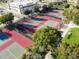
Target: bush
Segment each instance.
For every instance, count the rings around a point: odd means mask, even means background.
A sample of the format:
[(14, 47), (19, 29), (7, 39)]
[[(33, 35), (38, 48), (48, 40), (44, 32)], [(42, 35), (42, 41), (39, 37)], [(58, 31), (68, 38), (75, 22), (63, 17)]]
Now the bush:
[(77, 8), (78, 9), (79, 9), (79, 5), (75, 7)]
[(6, 23), (6, 22), (14, 20), (14, 15), (11, 13), (5, 13), (7, 14), (3, 14), (0, 18), (0, 22), (2, 23)]
[(64, 4), (61, 2), (56, 3), (59, 5)]
[(24, 11), (25, 16), (26, 15), (30, 14), (30, 11), (26, 10), (27, 11)]
[(23, 54), (22, 59), (26, 59), (26, 54)]
[(65, 8), (69, 8), (70, 6), (71, 5), (67, 4), (66, 3)]
[(54, 4), (53, 3), (49, 3), (48, 7), (51, 8), (52, 8)]
[(38, 6), (34, 6), (33, 11), (35, 12), (39, 12), (40, 11)]
[(79, 20), (74, 20), (74, 23), (78, 25), (79, 25)]
[[(58, 45), (58, 44), (61, 40), (61, 33), (57, 30), (51, 27), (45, 27), (47, 28), (42, 28), (35, 32), (33, 37), (33, 41), (40, 47), (47, 48), (50, 46), (50, 47)], [(40, 37), (39, 35), (40, 33)]]

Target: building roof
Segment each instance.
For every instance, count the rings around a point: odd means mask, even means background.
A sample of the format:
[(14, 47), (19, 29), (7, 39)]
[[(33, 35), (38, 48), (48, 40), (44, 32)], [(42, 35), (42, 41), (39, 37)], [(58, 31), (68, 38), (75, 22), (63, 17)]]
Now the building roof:
[(11, 2), (8, 3), (12, 6), (14, 6), (18, 7), (20, 5), (26, 6), (30, 4), (34, 4), (40, 0), (27, 0), (29, 1), (24, 0), (20, 1), (22, 0), (19, 1)]

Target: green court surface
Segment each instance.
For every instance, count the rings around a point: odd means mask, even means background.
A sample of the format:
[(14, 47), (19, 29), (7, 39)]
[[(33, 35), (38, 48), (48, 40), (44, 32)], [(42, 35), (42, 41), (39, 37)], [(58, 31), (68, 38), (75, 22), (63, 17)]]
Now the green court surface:
[(43, 21), (35, 21), (34, 19), (34, 24), (36, 25), (41, 22)]
[(5, 51), (0, 52), (0, 59), (15, 59), (17, 58), (13, 56), (9, 51), (5, 50)]
[(24, 48), (22, 48), (19, 44), (15, 43), (14, 42), (11, 46), (4, 50), (0, 52), (0, 59), (19, 59), (19, 57), (23, 54), (24, 50)]
[(54, 27), (55, 25), (56, 24), (52, 21), (48, 21), (44, 24), (50, 27)]
[(48, 27), (47, 26), (43, 24), (43, 25), (40, 26), (36, 29), (44, 28)]
[(68, 31), (72, 33), (72, 34), (69, 39), (68, 36), (69, 36), (67, 32), (67, 35), (63, 38), (62, 42), (67, 43), (72, 45), (75, 44), (79, 44), (79, 28), (73, 28)]
[(47, 26), (52, 27), (56, 26), (54, 25), (56, 24), (52, 21), (47, 21), (47, 22), (37, 28), (38, 29), (42, 28), (46, 28)]

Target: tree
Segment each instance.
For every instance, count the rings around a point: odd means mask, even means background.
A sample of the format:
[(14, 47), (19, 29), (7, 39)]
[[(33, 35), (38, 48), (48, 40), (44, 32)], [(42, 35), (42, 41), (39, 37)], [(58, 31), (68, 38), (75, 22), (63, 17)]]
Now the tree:
[(8, 0), (0, 0), (0, 2), (6, 3)]
[(74, 6), (70, 6), (69, 8), (65, 8), (64, 11), (63, 15), (66, 16), (67, 19), (69, 20), (73, 20), (75, 24), (79, 25), (79, 12), (78, 8)]
[(76, 8), (79, 9), (79, 5), (77, 5)]
[(78, 25), (79, 25), (79, 18), (78, 20), (74, 20), (74, 23)]
[(70, 6), (70, 4), (65, 4), (64, 6), (65, 8), (69, 8)]
[(78, 25), (79, 25), (79, 10), (75, 10), (74, 12), (76, 13), (75, 16), (74, 23)]
[(1, 25), (2, 23), (6, 24), (6, 28), (11, 29), (12, 29), (13, 25), (12, 27), (13, 24), (14, 16), (12, 13), (5, 13), (1, 15), (0, 20)]
[(55, 57), (53, 58), (58, 59), (78, 59), (79, 57), (79, 46), (77, 45), (70, 45), (65, 43), (61, 43), (57, 49), (55, 49)]
[(45, 49), (49, 47), (52, 47), (57, 45), (61, 39), (61, 35), (59, 31), (51, 27), (45, 27), (47, 28), (42, 28), (35, 32), (34, 34), (33, 41), (34, 41), (36, 45), (38, 45), (39, 48), (41, 48)]
[(64, 8), (64, 12), (63, 15), (66, 16), (67, 19), (70, 20), (71, 20), (73, 15), (70, 14), (72, 14), (72, 10), (68, 8), (66, 8), (65, 10)]
[(55, 59), (65, 59), (66, 58), (65, 53), (65, 48), (64, 44), (60, 44), (59, 46), (55, 51), (55, 56), (56, 54)]
[(26, 15), (30, 14), (30, 11), (29, 10), (25, 10), (24, 13)]
[(6, 14), (2, 14), (2, 16), (0, 18), (0, 22), (3, 23), (12, 23), (12, 20), (14, 20), (14, 15), (11, 13), (4, 13)]
[(51, 8), (53, 8), (53, 4), (54, 5), (51, 1), (51, 3), (49, 3), (48, 7)]
[(37, 12), (35, 13), (40, 12), (39, 7), (40, 6), (34, 6), (33, 8), (33, 12)]
[[(36, 34), (35, 32), (34, 35), (33, 40), (35, 44), (33, 44), (35, 45), (28, 48), (26, 48), (26, 55), (25, 57), (25, 53), (23, 57), (23, 58), (30, 59), (44, 59), (46, 54), (47, 54), (48, 49), (49, 51), (52, 50), (55, 45), (58, 44), (60, 39), (61, 39), (61, 35), (60, 32), (55, 29), (51, 27), (45, 27), (47, 28), (42, 28), (37, 31), (36, 30)], [(39, 36), (39, 34), (40, 34), (40, 35)]]
[(75, 6), (70, 6), (69, 8), (65, 8), (64, 11), (63, 15), (66, 16), (67, 19), (70, 20), (75, 20), (76, 16), (78, 11), (77, 8), (73, 7)]
[(35, 46), (36, 47), (31, 46), (31, 47), (26, 48), (26, 52), (23, 54), (22, 59), (42, 59), (42, 56), (39, 52), (37, 47)]
[(34, 45), (30, 47), (26, 48), (26, 50), (25, 54), (24, 54), (22, 59), (44, 59), (46, 54), (47, 54), (48, 50), (51, 51), (49, 50), (53, 50), (53, 47), (57, 44), (58, 44), (61, 38), (61, 35), (59, 31), (51, 27), (45, 27), (47, 28), (42, 28), (35, 32), (33, 37)]

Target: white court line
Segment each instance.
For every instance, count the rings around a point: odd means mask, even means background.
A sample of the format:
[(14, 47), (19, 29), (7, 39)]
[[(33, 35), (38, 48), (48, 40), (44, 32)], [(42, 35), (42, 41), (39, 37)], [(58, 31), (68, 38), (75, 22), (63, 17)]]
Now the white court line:
[(8, 48), (7, 51), (9, 51), (10, 55), (11, 54), (17, 59), (17, 58), (11, 51), (10, 52)]
[[(22, 54), (17, 57), (8, 49), (5, 49), (10, 52), (8, 53), (10, 53), (17, 59), (21, 56), (22, 56)], [(17, 44), (17, 46), (23, 49), (24, 51), (24, 48), (18, 44), (15, 42), (15, 43), (10, 46), (10, 47), (16, 44)]]

